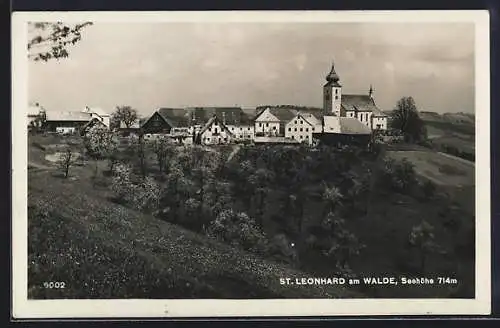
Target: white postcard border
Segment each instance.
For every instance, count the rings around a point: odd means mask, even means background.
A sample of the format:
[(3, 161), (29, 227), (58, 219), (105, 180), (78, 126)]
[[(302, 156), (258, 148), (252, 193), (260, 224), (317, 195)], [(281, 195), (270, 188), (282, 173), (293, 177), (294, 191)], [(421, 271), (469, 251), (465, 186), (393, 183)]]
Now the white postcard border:
[[(12, 225), (12, 269), (13, 317), (17, 319), (28, 318), (91, 318), (110, 317), (114, 318), (159, 317), (306, 316), (365, 315), (420, 315), (439, 314), (444, 315), (491, 314), (490, 187), (490, 92), (489, 13), (485, 11), (349, 11), (341, 12), (319, 11), (297, 11), (233, 12), (17, 12), (12, 15)], [(417, 23), (470, 22), (475, 24), (475, 68), (476, 140), (480, 141), (476, 145), (476, 298), (468, 300), (454, 299), (316, 299), (244, 300), (27, 300), (27, 138), (26, 109), (28, 100), (27, 83), (27, 21), (62, 21), (151, 22), (357, 22), (413, 22)]]

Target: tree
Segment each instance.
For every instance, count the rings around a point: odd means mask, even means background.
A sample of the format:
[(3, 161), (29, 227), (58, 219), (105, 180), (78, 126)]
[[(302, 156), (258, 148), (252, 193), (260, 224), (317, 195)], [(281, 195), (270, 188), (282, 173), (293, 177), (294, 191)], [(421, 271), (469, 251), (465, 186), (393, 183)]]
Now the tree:
[(436, 252), (441, 249), (435, 241), (434, 228), (431, 224), (424, 220), (418, 225), (413, 227), (409, 237), (409, 242), (411, 246), (417, 249), (420, 254), (420, 269), (421, 273), (424, 273), (426, 261), (428, 257), (431, 253)]
[(166, 161), (169, 156), (172, 152), (172, 148), (168, 141), (164, 138), (160, 138), (158, 139), (153, 141), (151, 145), (152, 149), (156, 156), (157, 161), (160, 173), (163, 173), (166, 163)]
[(416, 142), (424, 140), (426, 136), (426, 132), (424, 123), (420, 117), (414, 100), (412, 97), (403, 97), (397, 102), (396, 107), (392, 113), (391, 122), (392, 128), (400, 131), (404, 136), (406, 141), (412, 142)]
[(81, 33), (84, 28), (93, 24), (92, 22), (85, 22), (71, 25), (60, 22), (34, 22), (28, 24), (28, 32), (29, 34), (27, 47), (28, 49), (28, 58), (35, 61), (47, 61), (53, 59), (59, 59), (69, 57), (68, 47), (74, 45), (81, 40)]
[(84, 144), (86, 148), (88, 153), (95, 161), (95, 177), (97, 177), (98, 169), (98, 159), (108, 158), (111, 172), (116, 161), (116, 153), (118, 142), (115, 135), (105, 127), (101, 125), (95, 125), (87, 131), (84, 137)]
[(74, 164), (75, 160), (75, 156), (72, 151), (71, 148), (67, 147), (64, 152), (60, 153), (59, 156), (57, 163), (58, 168), (63, 171), (64, 175), (64, 178), (68, 178), (69, 172), (70, 167)]
[(137, 110), (129, 106), (117, 106), (115, 111), (112, 115), (112, 120), (114, 124), (118, 124), (118, 128), (119, 127), (121, 122), (125, 123), (126, 128), (130, 128), (133, 124), (133, 123), (137, 121), (138, 117)]

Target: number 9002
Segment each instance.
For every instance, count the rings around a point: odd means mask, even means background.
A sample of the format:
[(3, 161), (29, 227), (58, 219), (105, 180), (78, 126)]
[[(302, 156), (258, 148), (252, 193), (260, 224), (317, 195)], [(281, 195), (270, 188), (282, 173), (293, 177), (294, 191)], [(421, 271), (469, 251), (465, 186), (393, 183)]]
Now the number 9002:
[(65, 288), (65, 282), (44, 282), (43, 284), (44, 288), (57, 289), (61, 289)]

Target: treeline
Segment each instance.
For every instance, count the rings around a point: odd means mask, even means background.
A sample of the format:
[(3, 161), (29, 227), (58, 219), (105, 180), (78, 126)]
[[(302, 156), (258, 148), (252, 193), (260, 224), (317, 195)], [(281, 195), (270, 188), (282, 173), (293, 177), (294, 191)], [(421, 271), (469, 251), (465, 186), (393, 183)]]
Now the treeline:
[[(107, 137), (86, 138), (87, 150), (97, 159), (108, 158), (111, 186), (115, 201), (152, 214), (159, 218), (182, 226), (210, 237), (279, 262), (284, 262), (308, 272), (333, 272), (341, 274), (353, 274), (350, 263), (366, 247), (354, 232), (362, 223), (358, 220), (368, 216), (371, 196), (374, 192), (405, 193), (424, 200), (432, 197), (435, 187), (430, 183), (420, 183), (410, 163), (387, 160), (377, 161), (379, 148), (374, 147), (369, 151), (350, 146), (339, 148), (324, 146), (313, 148), (302, 146), (242, 146), (239, 152), (228, 162), (226, 155), (231, 149), (202, 147), (198, 145), (178, 146), (164, 139), (146, 141), (142, 138), (132, 139), (131, 144), (119, 147)], [(112, 146), (97, 146), (102, 140)], [(96, 135), (92, 130), (88, 136)]]

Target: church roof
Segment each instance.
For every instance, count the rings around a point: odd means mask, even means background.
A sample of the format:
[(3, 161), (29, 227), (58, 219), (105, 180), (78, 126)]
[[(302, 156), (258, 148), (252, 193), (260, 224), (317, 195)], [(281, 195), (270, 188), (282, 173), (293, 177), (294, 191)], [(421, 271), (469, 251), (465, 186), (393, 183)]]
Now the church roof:
[(358, 135), (362, 134), (364, 135), (371, 134), (371, 129), (367, 126), (359, 121), (358, 119), (350, 117), (337, 117), (340, 121), (340, 133), (343, 134)]
[(350, 111), (365, 111), (372, 112), (376, 116), (386, 116), (376, 105), (372, 97), (368, 95), (355, 95), (341, 94), (341, 105), (345, 110)]

